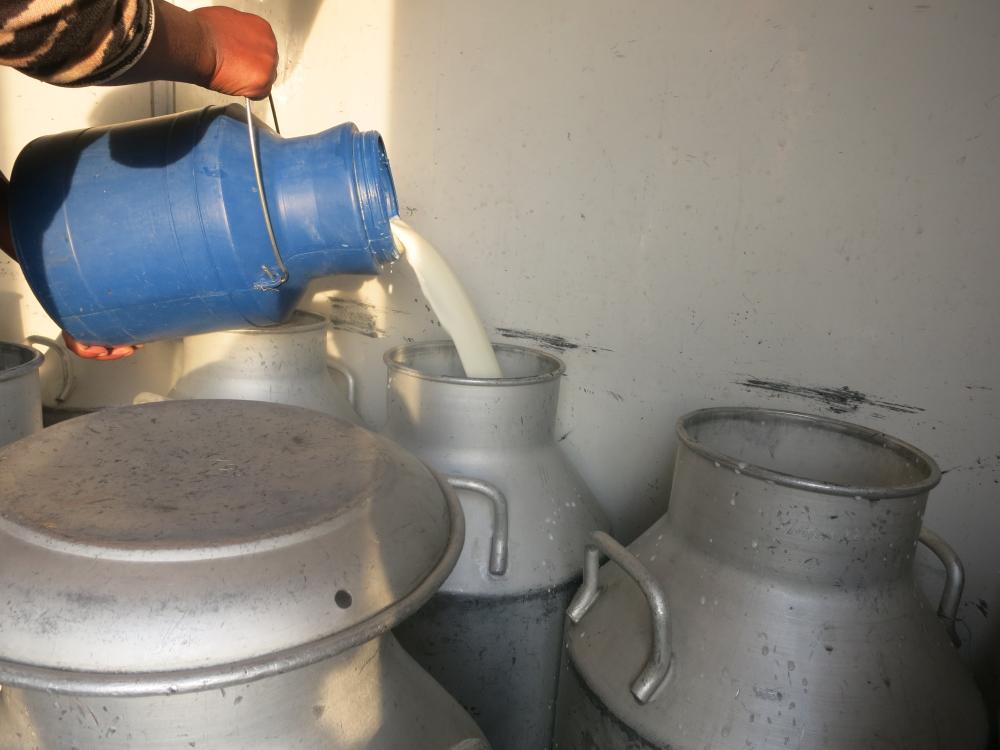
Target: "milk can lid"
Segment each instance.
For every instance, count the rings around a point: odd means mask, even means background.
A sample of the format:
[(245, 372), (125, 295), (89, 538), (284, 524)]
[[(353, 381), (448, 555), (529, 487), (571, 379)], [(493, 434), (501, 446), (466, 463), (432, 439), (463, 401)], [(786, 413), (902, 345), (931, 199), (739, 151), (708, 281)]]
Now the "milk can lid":
[(449, 574), (460, 552), (464, 533), (462, 514), (453, 493), (421, 462), (386, 439), (333, 417), (294, 407), (254, 402), (205, 400), (169, 402), (106, 410), (62, 423), (0, 450), (0, 667), (0, 684), (86, 694), (159, 694), (218, 687), (305, 666), (382, 634), (428, 599)]

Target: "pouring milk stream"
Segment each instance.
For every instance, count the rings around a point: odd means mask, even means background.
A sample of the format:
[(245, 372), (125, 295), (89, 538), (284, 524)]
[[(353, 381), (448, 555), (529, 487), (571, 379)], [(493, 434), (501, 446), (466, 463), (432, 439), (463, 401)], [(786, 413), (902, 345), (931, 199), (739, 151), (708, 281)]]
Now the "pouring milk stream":
[(499, 378), (503, 376), (491, 343), (482, 322), (464, 289), (445, 260), (430, 243), (398, 216), (391, 220), (393, 236), (404, 249), (403, 256), (413, 269), (425, 297), (444, 328), (453, 340), (467, 377), (474, 378)]

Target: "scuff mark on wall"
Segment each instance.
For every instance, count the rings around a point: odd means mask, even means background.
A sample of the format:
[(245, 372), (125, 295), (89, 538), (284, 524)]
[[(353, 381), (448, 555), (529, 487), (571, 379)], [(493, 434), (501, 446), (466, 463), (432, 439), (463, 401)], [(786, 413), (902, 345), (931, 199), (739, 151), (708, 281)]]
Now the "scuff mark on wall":
[(747, 377), (735, 383), (748, 389), (768, 392), (776, 396), (789, 396), (809, 400), (820, 404), (833, 413), (842, 414), (856, 412), (862, 406), (879, 408), (899, 413), (912, 414), (924, 412), (924, 408), (884, 400), (864, 393), (846, 386), (839, 387), (809, 386), (774, 380), (751, 377)]
[(386, 331), (378, 325), (378, 316), (374, 306), (360, 301), (334, 297), (327, 298), (330, 304), (330, 311), (329, 315), (332, 327), (336, 330), (354, 333), (376, 339), (385, 337)]
[(334, 296), (327, 297), (330, 307), (329, 316), (332, 327), (336, 330), (359, 334), (371, 338), (383, 338), (388, 334), (379, 321), (385, 320), (385, 313), (390, 312), (404, 315), (409, 314), (401, 310), (380, 308), (374, 305), (357, 300)]
[[(996, 471), (1000, 466), (1000, 453), (993, 457), (977, 457), (974, 462), (966, 465), (962, 465), (941, 469), (941, 474), (945, 475), (952, 472), (975, 471)], [(993, 481), (1000, 484), (1000, 479)]]
[(527, 329), (515, 329), (499, 327), (494, 330), (504, 338), (529, 341), (533, 342), (542, 348), (557, 351), (561, 353), (570, 350), (588, 351), (595, 353), (600, 351), (607, 352), (613, 352), (610, 348), (592, 346), (588, 344), (575, 342), (557, 334), (551, 334), (534, 331)]

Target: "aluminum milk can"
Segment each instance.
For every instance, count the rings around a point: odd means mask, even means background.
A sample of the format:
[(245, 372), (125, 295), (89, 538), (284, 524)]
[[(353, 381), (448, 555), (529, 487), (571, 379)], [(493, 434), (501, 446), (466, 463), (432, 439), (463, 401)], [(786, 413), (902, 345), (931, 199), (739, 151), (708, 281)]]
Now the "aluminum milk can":
[[(570, 606), (567, 638), (570, 665), (561, 683), (557, 739), (558, 750), (732, 750), (794, 748), (805, 750), (983, 750), (987, 738), (984, 706), (950, 639), (962, 586), (961, 565), (948, 545), (921, 525), (928, 493), (940, 481), (940, 469), (925, 453), (883, 433), (839, 421), (788, 412), (743, 408), (699, 410), (680, 419), (677, 431), (680, 439), (668, 512), (627, 549), (600, 533), (587, 553), (585, 583)], [(943, 560), (949, 575), (937, 614), (918, 589), (913, 570), (917, 542), (922, 542)], [(611, 559), (598, 573), (599, 554)]]
[[(276, 326), (209, 333), (184, 338), (179, 355), (179, 377), (168, 395), (172, 399), (231, 399), (266, 401), (310, 408), (359, 424), (360, 420), (353, 407), (354, 379), (349, 370), (340, 362), (327, 354), (326, 343), (327, 320), (318, 314), (297, 310), (287, 323)], [(334, 381), (332, 372), (338, 372), (347, 382), (346, 394)], [(163, 400), (158, 395), (143, 393), (136, 402)]]
[(403, 650), (388, 631), (430, 597), (457, 561), (465, 533), (460, 504), (450, 489), (419, 461), (381, 437), (343, 421), (295, 407), (254, 402), (209, 400), (168, 402), (105, 410), (64, 422), (0, 450), (0, 684), (0, 749), (5, 750), (189, 750), (194, 747), (215, 750), (489, 750), (473, 720)]
[(42, 429), (42, 410), (39, 371), (43, 358), (40, 353), (29, 347), (11, 343), (0, 342), (0, 446), (17, 440)]
[(553, 436), (562, 362), (549, 354), (519, 346), (495, 345), (504, 379), (467, 379), (451, 342), (408, 344), (385, 354), (389, 377), (387, 435), (449, 477), (461, 496), (467, 520), (466, 546), (456, 568), (430, 603), (396, 631), (402, 645), (471, 712), (496, 750), (543, 750), (550, 746), (566, 604), (578, 584), (583, 552), (591, 530), (607, 528), (607, 521), (581, 477), (564, 457)]

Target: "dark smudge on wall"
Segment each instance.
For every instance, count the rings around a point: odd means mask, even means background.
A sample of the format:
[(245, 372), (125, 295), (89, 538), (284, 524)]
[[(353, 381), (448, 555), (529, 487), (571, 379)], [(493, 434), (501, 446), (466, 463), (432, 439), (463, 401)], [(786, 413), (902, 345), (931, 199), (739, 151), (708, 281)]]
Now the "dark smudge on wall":
[[(385, 338), (386, 330), (379, 325), (380, 313), (384, 311), (373, 305), (357, 300), (334, 296), (330, 296), (327, 300), (330, 306), (328, 314), (332, 327), (336, 330), (359, 334), (371, 338)], [(407, 314), (403, 311), (391, 310), (397, 314)]]
[(588, 344), (575, 342), (559, 335), (539, 332), (526, 329), (515, 329), (499, 327), (495, 329), (500, 336), (506, 338), (531, 342), (543, 348), (561, 352), (565, 352), (571, 350), (588, 351), (595, 353), (602, 351), (609, 352), (614, 350), (602, 347), (595, 347)]
[(776, 396), (790, 396), (809, 400), (820, 404), (830, 411), (839, 414), (856, 412), (862, 405), (905, 414), (914, 414), (924, 412), (923, 408), (884, 400), (864, 393), (846, 386), (836, 387), (811, 386), (791, 383), (783, 381), (749, 377), (735, 382), (736, 384), (752, 390), (768, 392)]

